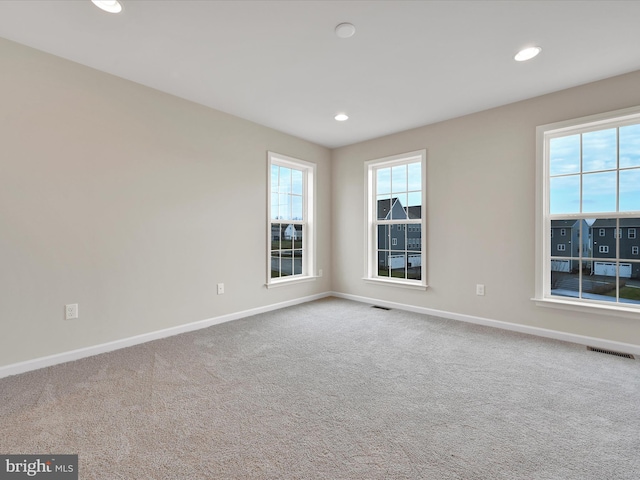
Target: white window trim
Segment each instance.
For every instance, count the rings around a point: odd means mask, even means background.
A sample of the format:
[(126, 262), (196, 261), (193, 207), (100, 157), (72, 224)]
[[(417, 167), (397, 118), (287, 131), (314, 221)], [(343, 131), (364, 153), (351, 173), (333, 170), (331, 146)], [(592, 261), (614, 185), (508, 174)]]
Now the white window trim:
[(636, 228), (628, 228), (628, 239), (636, 239)]
[[(316, 210), (315, 194), (316, 190), (316, 164), (273, 152), (267, 151), (267, 220), (266, 225), (267, 229), (266, 260), (266, 287), (271, 288), (311, 281), (317, 279), (316, 270), (316, 230), (315, 226)], [(305, 193), (303, 197), (303, 214), (306, 231), (303, 237), (303, 250), (305, 254), (303, 258), (303, 275), (271, 278), (271, 168), (272, 164), (288, 167), (303, 171)], [(299, 222), (291, 221), (295, 224)]]
[[(581, 312), (605, 311), (609, 314), (629, 318), (637, 318), (640, 311), (638, 307), (620, 303), (614, 304), (607, 302), (579, 300), (550, 295), (550, 267), (546, 267), (545, 261), (551, 258), (550, 223), (547, 219), (549, 208), (549, 177), (545, 137), (549, 134), (566, 135), (574, 131), (584, 132), (588, 129), (595, 131), (605, 128), (614, 121), (618, 127), (623, 123), (634, 124), (640, 120), (640, 107), (633, 107), (624, 109), (545, 125), (538, 126), (536, 130), (536, 191), (535, 206), (536, 210), (535, 227), (535, 294), (532, 300), (539, 306), (551, 307)], [(583, 218), (579, 215), (565, 215), (566, 218)], [(603, 212), (597, 216), (606, 216)]]
[(638, 246), (632, 246), (632, 250), (631, 254), (634, 255), (639, 255), (640, 253), (640, 247)]
[(608, 254), (609, 252), (609, 246), (605, 245), (600, 245), (599, 248), (599, 253)]
[[(426, 220), (427, 214), (426, 149), (424, 149), (372, 160), (365, 162), (365, 212), (366, 210), (364, 260), (365, 270), (363, 280), (368, 283), (424, 290), (428, 287), (427, 280), (427, 263)], [(376, 193), (376, 187), (374, 183), (374, 171), (384, 163), (384, 167), (416, 162), (421, 162), (422, 204), (422, 217), (420, 221), (422, 235), (421, 240), (421, 265), (422, 271), (421, 280), (416, 280), (381, 277), (377, 276), (377, 269), (376, 246), (377, 234), (374, 221), (377, 214)], [(407, 223), (407, 220), (398, 220), (398, 224)]]

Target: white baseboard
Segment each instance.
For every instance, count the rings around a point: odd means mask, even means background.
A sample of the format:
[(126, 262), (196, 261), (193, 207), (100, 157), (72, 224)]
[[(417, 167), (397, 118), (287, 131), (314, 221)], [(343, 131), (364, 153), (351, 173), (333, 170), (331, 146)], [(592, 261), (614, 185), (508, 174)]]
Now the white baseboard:
[(327, 292), (238, 312), (152, 332), (93, 346), (70, 351), (0, 367), (0, 378), (2, 378), (84, 358), (147, 342), (172, 336), (247, 317), (331, 296), (331, 292)]
[(408, 311), (492, 327), (548, 338), (619, 352), (640, 355), (640, 345), (631, 344), (586, 336), (525, 325), (517, 324), (468, 315), (403, 304), (354, 295), (335, 292), (331, 292), (331, 296), (391, 308)]

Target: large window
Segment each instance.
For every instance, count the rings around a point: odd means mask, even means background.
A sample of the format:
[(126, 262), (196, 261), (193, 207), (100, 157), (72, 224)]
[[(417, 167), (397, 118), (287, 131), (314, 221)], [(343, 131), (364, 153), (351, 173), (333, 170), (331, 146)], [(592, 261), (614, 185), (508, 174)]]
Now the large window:
[[(570, 304), (578, 304), (625, 310), (640, 310), (640, 263), (634, 255), (640, 243), (636, 238), (636, 229), (640, 227), (640, 107), (575, 121), (538, 127), (538, 239), (537, 257), (538, 261), (536, 299)], [(554, 248), (553, 229), (560, 225), (566, 226), (567, 248)]]
[(424, 150), (366, 162), (365, 170), (367, 186), (367, 230), (366, 241), (367, 267), (365, 278), (369, 280), (424, 288), (426, 284), (425, 271), (425, 184), (426, 154)]
[(314, 278), (314, 232), (313, 228), (314, 210), (314, 183), (315, 165), (285, 156), (269, 152), (268, 157), (269, 172), (268, 233), (269, 242), (267, 264), (267, 286), (274, 286)]

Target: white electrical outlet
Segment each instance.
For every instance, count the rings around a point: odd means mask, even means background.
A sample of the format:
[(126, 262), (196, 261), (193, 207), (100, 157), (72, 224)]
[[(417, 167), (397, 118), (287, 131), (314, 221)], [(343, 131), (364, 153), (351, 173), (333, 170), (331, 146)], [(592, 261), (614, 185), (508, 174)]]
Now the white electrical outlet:
[(68, 304), (66, 305), (65, 306), (65, 316), (66, 320), (77, 319), (78, 317), (78, 304)]
[(476, 287), (476, 295), (480, 296), (484, 296), (485, 294), (485, 285), (483, 284), (477, 284)]
[(217, 286), (217, 295), (224, 294), (224, 283), (218, 283)]

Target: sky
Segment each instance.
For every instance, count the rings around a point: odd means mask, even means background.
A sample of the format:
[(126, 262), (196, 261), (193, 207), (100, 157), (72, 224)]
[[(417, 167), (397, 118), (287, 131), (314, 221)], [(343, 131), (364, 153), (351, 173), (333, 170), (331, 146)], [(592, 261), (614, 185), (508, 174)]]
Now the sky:
[[(640, 211), (640, 124), (633, 125), (559, 137), (550, 140), (550, 214), (560, 214)], [(582, 182), (582, 202), (580, 197)]]

